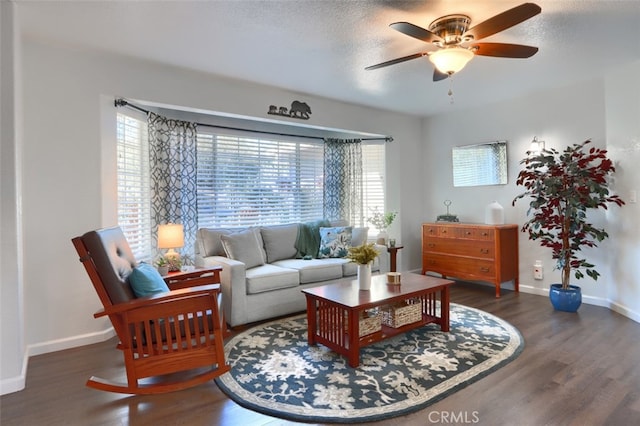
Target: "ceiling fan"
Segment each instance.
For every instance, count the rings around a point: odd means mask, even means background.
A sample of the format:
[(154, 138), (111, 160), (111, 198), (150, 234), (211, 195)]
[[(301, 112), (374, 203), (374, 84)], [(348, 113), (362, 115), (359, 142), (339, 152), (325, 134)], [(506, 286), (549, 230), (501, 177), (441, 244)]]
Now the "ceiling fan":
[(426, 29), (407, 22), (390, 23), (390, 27), (402, 33), (428, 43), (435, 45), (439, 50), (421, 52), (367, 67), (366, 70), (373, 70), (400, 63), (425, 56), (435, 65), (433, 81), (440, 81), (460, 71), (475, 55), (511, 58), (527, 58), (532, 56), (538, 51), (537, 47), (516, 44), (498, 43), (478, 43), (477, 41), (512, 27), (540, 13), (542, 8), (533, 3), (524, 3), (490, 18), (470, 28), (471, 20), (468, 16), (459, 14), (447, 15), (434, 20)]

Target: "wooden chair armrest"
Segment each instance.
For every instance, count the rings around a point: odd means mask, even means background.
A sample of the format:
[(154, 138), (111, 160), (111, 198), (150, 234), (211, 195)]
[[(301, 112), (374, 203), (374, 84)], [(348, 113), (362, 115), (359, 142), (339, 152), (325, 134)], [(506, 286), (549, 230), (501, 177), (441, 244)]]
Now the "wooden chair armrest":
[(221, 267), (211, 267), (203, 270), (197, 270), (185, 272), (171, 273), (163, 278), (171, 290), (197, 286), (220, 283), (220, 275)]
[(213, 295), (216, 301), (220, 290), (220, 284), (209, 284), (186, 288), (182, 288), (139, 298), (123, 303), (106, 308), (95, 313), (93, 317), (97, 318), (108, 315), (119, 314), (126, 311), (130, 311), (138, 308), (152, 306), (161, 303), (169, 302), (187, 297), (192, 297), (209, 295)]

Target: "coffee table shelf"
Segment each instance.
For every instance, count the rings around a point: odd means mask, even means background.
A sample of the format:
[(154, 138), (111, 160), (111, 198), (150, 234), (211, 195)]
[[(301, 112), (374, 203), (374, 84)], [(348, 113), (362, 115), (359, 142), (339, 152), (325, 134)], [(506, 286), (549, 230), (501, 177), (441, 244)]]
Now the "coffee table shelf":
[[(359, 364), (359, 356), (360, 348), (422, 326), (431, 323), (439, 324), (442, 331), (449, 332), (449, 287), (454, 281), (417, 274), (403, 274), (402, 285), (391, 285), (386, 283), (386, 276), (382, 275), (372, 277), (371, 289), (367, 291), (359, 290), (357, 280), (352, 280), (302, 290), (307, 300), (308, 341), (310, 345), (322, 344), (347, 358), (350, 366), (356, 368)], [(416, 299), (422, 306), (422, 319), (396, 328), (382, 324), (379, 331), (359, 337), (359, 319), (364, 311), (400, 302), (409, 299)]]

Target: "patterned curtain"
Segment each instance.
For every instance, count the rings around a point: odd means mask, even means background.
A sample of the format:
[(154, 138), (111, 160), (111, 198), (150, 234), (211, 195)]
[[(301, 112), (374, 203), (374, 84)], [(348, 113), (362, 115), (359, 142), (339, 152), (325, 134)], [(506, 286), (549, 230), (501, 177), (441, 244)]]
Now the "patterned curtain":
[(343, 219), (354, 225), (361, 225), (363, 221), (363, 210), (362, 150), (360, 139), (332, 139), (326, 138), (324, 142), (324, 218), (331, 220)]
[(186, 263), (193, 259), (195, 241), (197, 229), (197, 179), (196, 170), (197, 152), (196, 139), (197, 133), (196, 124), (182, 121), (169, 119), (150, 112), (148, 116), (148, 125), (151, 191), (151, 227), (153, 248), (157, 251), (157, 233), (158, 225), (168, 223), (177, 223), (183, 225), (185, 246), (180, 250)]

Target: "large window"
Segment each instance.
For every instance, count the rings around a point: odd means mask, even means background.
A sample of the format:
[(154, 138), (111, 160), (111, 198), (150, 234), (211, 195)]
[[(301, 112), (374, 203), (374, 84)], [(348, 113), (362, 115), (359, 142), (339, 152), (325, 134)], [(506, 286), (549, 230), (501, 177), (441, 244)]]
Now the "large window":
[[(323, 217), (323, 145), (321, 141), (269, 136), (248, 133), (214, 132), (203, 126), (198, 131), (197, 193), (198, 227), (225, 227), (229, 228), (311, 221)], [(117, 114), (118, 132), (118, 220), (137, 258), (142, 260), (151, 258), (155, 250), (151, 245), (149, 162), (146, 117), (133, 112), (119, 113)], [(384, 170), (385, 144), (363, 144), (364, 218), (377, 209), (384, 211)], [(374, 236), (378, 231), (370, 228), (370, 235)], [(366, 226), (362, 223), (353, 225)]]

